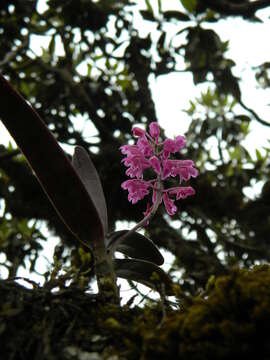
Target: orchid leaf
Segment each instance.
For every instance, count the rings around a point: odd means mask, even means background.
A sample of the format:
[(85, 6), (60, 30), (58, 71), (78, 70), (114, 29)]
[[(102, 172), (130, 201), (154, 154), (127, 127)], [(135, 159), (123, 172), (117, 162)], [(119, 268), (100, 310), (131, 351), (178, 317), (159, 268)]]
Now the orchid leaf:
[(99, 176), (93, 163), (87, 152), (84, 148), (80, 146), (76, 146), (72, 161), (73, 166), (81, 179), (92, 201), (95, 206), (103, 225), (104, 233), (106, 235), (108, 227), (107, 212), (107, 208), (103, 190), (102, 187)]
[(102, 223), (96, 207), (88, 193), (83, 183), (66, 155), (42, 120), (37, 113), (9, 83), (0, 74), (0, 116), (3, 123), (23, 153), (38, 179), (43, 189), (60, 217), (67, 227), (77, 239), (88, 245), (92, 240), (95, 242), (103, 241), (104, 237), (104, 232)]
[[(152, 262), (157, 265), (161, 265), (164, 263), (164, 259), (162, 255), (154, 243), (150, 239), (139, 233), (135, 232), (121, 241), (121, 237), (129, 231), (127, 230), (116, 231), (116, 232), (112, 233), (108, 241), (109, 247), (116, 242), (115, 251), (118, 251), (130, 257)], [(117, 238), (120, 238), (120, 241), (118, 242)]]
[(153, 263), (146, 261), (134, 259), (114, 259), (113, 262), (115, 271), (117, 276), (121, 278), (138, 282), (143, 284), (157, 291), (164, 291), (167, 296), (173, 295), (172, 286), (172, 282), (168, 275), (159, 267)]

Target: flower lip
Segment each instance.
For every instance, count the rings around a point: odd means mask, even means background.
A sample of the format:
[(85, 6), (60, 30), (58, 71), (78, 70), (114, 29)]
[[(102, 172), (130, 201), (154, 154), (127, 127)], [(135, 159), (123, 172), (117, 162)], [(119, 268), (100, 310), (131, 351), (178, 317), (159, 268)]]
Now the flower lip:
[(152, 186), (151, 182), (140, 179), (130, 179), (132, 180), (127, 180), (122, 183), (121, 186), (124, 190), (128, 190), (129, 194), (128, 195), (128, 200), (134, 204), (145, 197), (149, 192), (148, 188)]
[(174, 177), (178, 175), (179, 175), (180, 181), (181, 183), (182, 181), (183, 180), (188, 181), (191, 177), (195, 177), (198, 175), (198, 171), (194, 166), (194, 162), (191, 160), (176, 160), (166, 159), (164, 160), (163, 161), (163, 175), (162, 179), (164, 180), (168, 177), (170, 176)]
[(176, 200), (183, 198), (183, 199), (187, 197), (195, 194), (195, 190), (192, 187), (188, 186), (186, 187), (175, 187), (167, 189), (166, 192), (168, 192), (169, 195), (176, 195)]
[(180, 135), (178, 136), (177, 136), (175, 140), (170, 139), (166, 139), (163, 144), (163, 156), (164, 158), (168, 158), (170, 154), (171, 153), (175, 153), (179, 151), (186, 146), (186, 139), (184, 136)]

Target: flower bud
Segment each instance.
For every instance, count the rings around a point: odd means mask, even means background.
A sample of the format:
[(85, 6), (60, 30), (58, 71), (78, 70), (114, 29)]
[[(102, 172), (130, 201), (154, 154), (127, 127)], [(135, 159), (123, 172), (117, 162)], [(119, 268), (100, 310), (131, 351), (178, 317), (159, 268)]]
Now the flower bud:
[(133, 127), (132, 132), (133, 132), (133, 136), (140, 137), (144, 135), (145, 134), (145, 130), (142, 129), (138, 127)]
[(156, 141), (157, 144), (158, 142), (159, 132), (160, 132), (158, 123), (157, 122), (154, 122), (150, 123), (149, 130), (150, 128), (150, 134)]

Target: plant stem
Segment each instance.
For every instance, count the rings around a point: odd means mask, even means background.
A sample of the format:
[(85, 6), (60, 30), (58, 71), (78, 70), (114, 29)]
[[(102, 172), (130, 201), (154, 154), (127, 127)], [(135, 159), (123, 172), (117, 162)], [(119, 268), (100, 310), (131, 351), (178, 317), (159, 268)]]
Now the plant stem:
[(119, 305), (120, 302), (119, 291), (117, 286), (115, 273), (113, 267), (112, 261), (112, 257), (106, 251), (105, 242), (99, 240), (93, 242), (93, 252), (94, 256), (95, 272), (97, 280), (98, 287), (101, 298), (107, 302), (109, 302)]
[(131, 229), (126, 233), (120, 237), (115, 239), (111, 245), (109, 251), (109, 252), (113, 254), (116, 247), (119, 242), (133, 234), (134, 232), (142, 227), (148, 222), (152, 219), (158, 209), (159, 206), (161, 202), (162, 197), (163, 185), (160, 174), (159, 176), (158, 174), (157, 181), (158, 185), (157, 192), (157, 197), (155, 203), (154, 203), (151, 211), (138, 223)]

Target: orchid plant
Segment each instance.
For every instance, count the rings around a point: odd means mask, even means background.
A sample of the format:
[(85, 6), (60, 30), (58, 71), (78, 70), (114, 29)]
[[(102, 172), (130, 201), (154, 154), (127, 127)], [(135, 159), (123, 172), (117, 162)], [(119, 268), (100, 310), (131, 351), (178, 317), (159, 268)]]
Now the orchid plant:
[[(137, 127), (133, 127), (133, 135), (138, 138), (136, 145), (125, 145), (120, 148), (125, 157), (122, 161), (127, 168), (126, 174), (131, 178), (122, 183), (122, 188), (128, 191), (128, 200), (134, 204), (143, 199), (148, 194), (152, 193), (152, 202), (147, 204), (143, 219), (130, 230), (117, 231), (108, 234), (107, 206), (99, 176), (86, 150), (77, 145), (71, 162), (37, 113), (7, 81), (0, 74), (0, 95), (1, 99), (0, 112), (1, 119), (20, 148), (57, 213), (73, 237), (89, 247), (94, 256), (95, 271), (100, 295), (103, 299), (116, 303), (120, 301), (116, 278), (120, 277), (142, 283), (159, 291), (163, 289), (167, 295), (172, 294), (172, 283), (167, 274), (159, 267), (164, 261), (162, 254), (150, 239), (135, 230), (147, 225), (163, 201), (168, 215), (174, 215), (177, 210), (173, 197), (178, 200), (194, 194), (194, 188), (182, 186), (182, 182), (199, 175), (192, 160), (179, 160), (171, 159), (171, 155), (177, 153), (187, 144), (184, 136), (177, 136), (174, 140), (168, 139), (161, 141), (159, 136), (160, 130), (156, 122), (151, 122), (149, 133)], [(179, 177), (179, 186), (166, 188), (166, 181), (169, 177)], [(117, 259), (114, 255), (116, 251), (122, 252), (127, 258)], [(146, 180), (145, 171), (152, 169), (153, 178)]]

